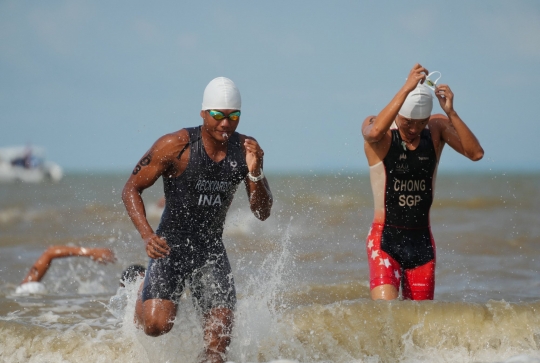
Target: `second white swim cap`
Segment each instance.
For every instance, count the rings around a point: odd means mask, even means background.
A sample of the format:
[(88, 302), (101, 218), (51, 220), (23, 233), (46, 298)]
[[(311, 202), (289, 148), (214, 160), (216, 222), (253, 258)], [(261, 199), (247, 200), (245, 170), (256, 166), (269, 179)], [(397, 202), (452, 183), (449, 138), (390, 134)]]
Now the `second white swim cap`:
[(398, 113), (402, 116), (409, 119), (424, 119), (428, 118), (431, 114), (433, 106), (433, 97), (430, 89), (425, 85), (419, 83), (415, 89), (409, 93), (404, 103)]
[(45, 294), (48, 292), (47, 291), (45, 287), (42, 283), (38, 282), (29, 282), (22, 284), (16, 288), (16, 294)]
[(217, 109), (228, 109), (241, 110), (241, 98), (240, 93), (233, 81), (225, 77), (217, 77), (211, 81), (206, 87), (204, 92), (202, 106), (202, 110)]

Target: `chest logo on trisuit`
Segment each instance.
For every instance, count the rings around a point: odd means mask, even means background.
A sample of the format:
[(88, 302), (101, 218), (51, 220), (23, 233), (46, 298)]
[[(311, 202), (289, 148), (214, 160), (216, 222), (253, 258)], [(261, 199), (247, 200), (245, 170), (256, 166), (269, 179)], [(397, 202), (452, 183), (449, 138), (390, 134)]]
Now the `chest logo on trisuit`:
[(400, 163), (402, 164), (397, 164), (395, 169), (397, 173), (407, 173), (409, 171), (409, 167), (408, 164), (404, 163)]
[(222, 205), (221, 198), (219, 194), (215, 195), (210, 195), (200, 194), (198, 202), (198, 205), (202, 205), (202, 206), (206, 205), (211, 206), (217, 205), (221, 206)]
[(195, 190), (200, 193), (198, 200), (198, 206), (221, 206), (222, 202), (221, 197), (219, 193), (227, 193), (233, 186), (233, 182), (199, 179), (195, 186)]

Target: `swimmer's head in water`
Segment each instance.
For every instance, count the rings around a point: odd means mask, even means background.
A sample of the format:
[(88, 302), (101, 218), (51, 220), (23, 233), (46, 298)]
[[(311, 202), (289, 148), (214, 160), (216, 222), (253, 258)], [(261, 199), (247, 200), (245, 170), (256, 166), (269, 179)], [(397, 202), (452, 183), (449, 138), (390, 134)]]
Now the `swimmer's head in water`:
[(17, 287), (16, 292), (16, 294), (20, 294), (24, 295), (31, 294), (46, 294), (47, 292), (46, 288), (45, 287), (42, 283), (38, 282), (26, 282)]
[(404, 103), (398, 113), (402, 116), (408, 119), (424, 119), (429, 118), (431, 114), (433, 106), (433, 98), (431, 90), (425, 85), (419, 83), (415, 89), (409, 93)]
[(240, 93), (233, 81), (225, 77), (217, 77), (211, 81), (206, 87), (203, 95), (202, 110), (218, 109), (227, 110), (241, 110), (241, 98)]
[(127, 283), (135, 281), (138, 277), (143, 277), (147, 269), (143, 266), (138, 264), (134, 264), (127, 267), (122, 273), (120, 281), (120, 285), (124, 287), (124, 283)]

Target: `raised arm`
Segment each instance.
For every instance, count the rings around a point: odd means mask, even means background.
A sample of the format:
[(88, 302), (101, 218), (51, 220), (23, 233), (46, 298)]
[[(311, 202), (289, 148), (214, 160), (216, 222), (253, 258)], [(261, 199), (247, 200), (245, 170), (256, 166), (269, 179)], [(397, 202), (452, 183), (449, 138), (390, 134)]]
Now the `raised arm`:
[(453, 105), (454, 95), (448, 85), (441, 85), (436, 88), (435, 94), (439, 102), (441, 107), (447, 115), (448, 119), (441, 116), (438, 118), (434, 117), (437, 127), (441, 127), (441, 135), (442, 141), (447, 143), (455, 150), (473, 161), (477, 161), (483, 158), (484, 151), (476, 137), (462, 120), (454, 109)]
[(73, 256), (88, 257), (97, 262), (104, 263), (115, 262), (116, 258), (113, 251), (107, 248), (90, 248), (70, 246), (51, 246), (41, 255), (31, 268), (27, 275), (22, 282), (22, 284), (29, 282), (39, 282), (45, 275), (52, 261), (57, 258), (71, 257)]
[[(248, 194), (251, 210), (257, 218), (263, 221), (267, 219), (270, 215), (273, 200), (270, 188), (266, 177), (264, 177), (258, 181), (252, 181), (249, 176), (245, 178), (246, 189)], [(250, 173), (252, 177), (259, 177), (263, 170), (263, 160), (264, 152), (256, 140), (250, 137), (245, 136), (244, 143), (243, 142), (246, 154), (246, 162)]]
[(150, 258), (158, 258), (163, 257), (168, 254), (170, 249), (166, 242), (155, 234), (146, 217), (146, 213), (142, 196), (143, 191), (153, 185), (159, 177), (167, 173), (172, 173), (174, 168), (174, 160), (181, 148), (187, 144), (189, 140), (181, 131), (180, 133), (165, 135), (158, 140), (143, 157), (138, 163), (130, 176), (123, 189), (122, 195), (122, 199), (129, 216), (145, 243), (145, 248), (147, 253)]
[(411, 70), (405, 83), (402, 87), (386, 107), (375, 117), (371, 116), (365, 119), (362, 126), (362, 134), (366, 142), (371, 143), (375, 143), (381, 140), (386, 135), (409, 93), (414, 90), (419, 82), (423, 82), (428, 74), (428, 70), (423, 67), (419, 64), (416, 64)]

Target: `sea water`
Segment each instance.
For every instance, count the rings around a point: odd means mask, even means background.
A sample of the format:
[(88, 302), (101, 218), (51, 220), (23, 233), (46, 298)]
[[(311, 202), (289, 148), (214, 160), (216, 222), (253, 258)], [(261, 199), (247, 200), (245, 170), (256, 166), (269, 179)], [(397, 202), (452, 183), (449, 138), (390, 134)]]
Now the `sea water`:
[[(539, 175), (508, 175), (501, 173), (478, 175), (439, 175), (431, 218), (433, 232), (437, 245), (436, 300), (419, 302), (405, 301), (370, 301), (365, 239), (372, 219), (372, 196), (367, 174), (336, 174), (268, 175), (275, 200), (271, 218), (264, 222), (258, 221), (249, 210), (245, 191), (241, 186), (229, 211), (224, 236), (224, 240), (235, 276), (238, 298), (233, 336), (227, 357), (231, 362), (467, 362), (540, 362), (540, 280), (538, 274), (540, 267), (540, 190)], [(187, 290), (180, 300), (174, 327), (170, 333), (157, 338), (146, 337), (133, 323), (134, 304), (140, 280), (121, 289), (118, 284), (121, 271), (131, 263), (148, 263), (142, 242), (124, 211), (120, 195), (126, 175), (68, 175), (60, 184), (0, 184), (0, 362), (196, 362), (202, 350), (203, 334), (199, 316)], [(85, 258), (68, 258), (55, 260), (43, 281), (49, 293), (38, 295), (16, 295), (15, 290), (33, 263), (48, 246), (61, 244), (113, 248), (118, 258), (117, 264), (101, 265)], [(154, 204), (163, 194), (159, 181), (144, 196), (150, 221), (155, 228), (159, 220), (159, 211)]]

